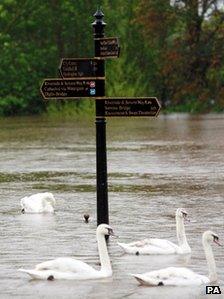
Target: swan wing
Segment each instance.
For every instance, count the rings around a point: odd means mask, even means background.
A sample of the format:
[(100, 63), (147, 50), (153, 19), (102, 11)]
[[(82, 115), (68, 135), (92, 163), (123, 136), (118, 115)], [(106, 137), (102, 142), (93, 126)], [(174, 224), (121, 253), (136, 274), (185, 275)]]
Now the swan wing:
[(64, 257), (60, 258), (57, 258), (57, 259), (44, 262), (37, 265), (36, 264), (35, 270), (42, 271), (48, 270), (52, 270), (62, 272), (70, 272), (74, 273), (83, 272), (87, 273), (91, 272), (96, 271), (96, 270), (87, 264), (79, 260), (78, 260), (71, 258)]
[(37, 194), (40, 199), (41, 197), (43, 201), (44, 199), (44, 201), (49, 203), (50, 204), (54, 207), (56, 203), (56, 201), (52, 193), (48, 192), (43, 192), (45, 193), (41, 193)]
[(19, 271), (26, 273), (33, 279), (41, 279), (45, 280), (56, 279), (88, 279), (101, 278), (101, 273), (82, 261), (70, 258), (58, 258), (54, 260), (47, 261), (36, 265), (35, 269), (19, 269)]
[(150, 238), (151, 239), (146, 239), (148, 244), (151, 245), (166, 249), (167, 248), (171, 247), (172, 248), (177, 249), (178, 247), (177, 245), (170, 241), (164, 239)]
[(39, 193), (29, 196), (30, 197), (27, 196), (21, 199), (21, 205), (22, 209), (24, 209), (26, 213), (31, 213), (54, 212), (55, 199), (54, 198), (53, 194), (48, 192), (44, 192), (46, 193)]
[(200, 275), (195, 273), (189, 269), (185, 268), (169, 267), (170, 268), (160, 269), (162, 270), (153, 271), (142, 274), (137, 274), (131, 275), (135, 277), (140, 284), (150, 286), (171, 285), (175, 286), (194, 285), (199, 285), (210, 282), (209, 281), (209, 280), (206, 276)]
[(135, 254), (137, 253), (142, 254), (171, 254), (178, 253), (179, 248), (180, 247), (175, 244), (167, 240), (150, 238), (151, 239), (144, 239), (139, 241), (133, 242), (127, 244), (123, 243), (118, 243), (119, 246), (123, 248), (125, 252)]
[(25, 197), (21, 199), (21, 205), (22, 209), (24, 209), (26, 213), (39, 213), (43, 212), (43, 207), (42, 200), (38, 199), (33, 199), (30, 197)]

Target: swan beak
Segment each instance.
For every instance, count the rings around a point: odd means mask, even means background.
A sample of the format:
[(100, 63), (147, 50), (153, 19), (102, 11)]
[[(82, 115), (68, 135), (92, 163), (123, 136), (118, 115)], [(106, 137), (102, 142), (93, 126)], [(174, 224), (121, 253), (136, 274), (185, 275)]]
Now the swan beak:
[(186, 213), (184, 216), (184, 222), (186, 223), (190, 223), (190, 219), (188, 217)]
[(214, 243), (215, 243), (220, 246), (224, 246), (222, 244), (221, 245), (217, 239), (214, 239)]
[(109, 235), (115, 238), (118, 238), (118, 236), (113, 233), (115, 232), (111, 229), (108, 229)]

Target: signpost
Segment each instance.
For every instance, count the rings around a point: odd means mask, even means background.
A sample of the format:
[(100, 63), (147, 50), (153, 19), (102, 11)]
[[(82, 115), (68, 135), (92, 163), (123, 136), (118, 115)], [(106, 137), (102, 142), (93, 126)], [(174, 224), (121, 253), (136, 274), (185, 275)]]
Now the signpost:
[(89, 78), (93, 77), (100, 78), (104, 76), (103, 68), (104, 62), (104, 61), (100, 59), (86, 58), (63, 58), (61, 61), (59, 68), (59, 72), (60, 72), (62, 78), (66, 79), (67, 78), (76, 78), (89, 77)]
[[(105, 223), (109, 224), (108, 196), (107, 171), (107, 162), (106, 139), (106, 121), (105, 117), (97, 117), (104, 106), (104, 100), (96, 100), (95, 104), (96, 116), (95, 125), (96, 123), (96, 177), (97, 199), (97, 225), (102, 224), (100, 223)], [(94, 38), (95, 58), (98, 54), (98, 39), (104, 38), (104, 28), (106, 24), (103, 20), (104, 15), (101, 10), (97, 10), (95, 14), (94, 13), (95, 20), (92, 24), (94, 33)], [(105, 62), (103, 59), (103, 74), (105, 77)]]
[(114, 37), (106, 38), (104, 35), (104, 28), (106, 24), (103, 20), (104, 15), (101, 10), (96, 10), (98, 11), (94, 14), (95, 20), (92, 24), (94, 32), (94, 41), (95, 51), (94, 58), (62, 58), (59, 68), (59, 71), (62, 78), (45, 79), (42, 84), (40, 90), (42, 95), (45, 100), (52, 99), (67, 99), (90, 98), (96, 99), (95, 103), (96, 111), (96, 164), (97, 210), (97, 225), (104, 223), (109, 223), (108, 198), (107, 173), (106, 135), (106, 117), (153, 117), (157, 116), (161, 107), (159, 101), (154, 97), (144, 97), (130, 98), (126, 97), (112, 98), (105, 97), (105, 58), (115, 58), (119, 57), (120, 49), (118, 38)]
[(94, 78), (90, 79), (86, 78), (68, 79), (59, 79), (45, 79), (41, 87), (41, 92), (44, 99), (69, 99), (85, 97), (100, 97), (104, 96), (105, 92), (105, 79), (98, 79)]
[(115, 58), (119, 57), (120, 52), (120, 48), (119, 44), (118, 39), (117, 37), (112, 37), (110, 38), (95, 38), (95, 57), (110, 58)]
[(107, 98), (106, 97), (104, 106), (103, 106), (101, 111), (96, 112), (100, 114), (96, 116), (113, 117), (132, 117), (157, 116), (159, 112), (160, 108), (160, 104), (157, 99), (158, 98), (152, 97), (147, 97), (149, 98), (144, 97), (134, 98), (127, 98), (121, 97), (123, 98)]

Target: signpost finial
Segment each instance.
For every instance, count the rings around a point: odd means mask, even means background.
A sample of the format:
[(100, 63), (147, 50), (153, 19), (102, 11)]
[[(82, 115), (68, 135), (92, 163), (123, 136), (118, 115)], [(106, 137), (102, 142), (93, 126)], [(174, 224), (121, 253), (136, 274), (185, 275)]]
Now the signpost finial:
[(102, 20), (104, 16), (104, 13), (103, 13), (100, 5), (99, 7), (98, 5), (97, 10), (94, 15), (94, 17), (98, 20)]
[(95, 19), (95, 20), (92, 24), (92, 25), (94, 29), (94, 37), (96, 38), (100, 38), (104, 36), (104, 28), (106, 25), (106, 24), (103, 20), (104, 15), (100, 7), (98, 7), (97, 10), (94, 15)]

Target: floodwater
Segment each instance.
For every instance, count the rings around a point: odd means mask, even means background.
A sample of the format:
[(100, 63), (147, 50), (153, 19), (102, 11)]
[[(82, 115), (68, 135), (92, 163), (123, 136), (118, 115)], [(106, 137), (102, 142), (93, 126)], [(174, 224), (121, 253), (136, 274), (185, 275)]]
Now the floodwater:
[[(202, 274), (207, 275), (207, 267), (201, 242), (201, 234), (210, 228), (220, 235), (220, 240), (224, 245), (224, 133), (224, 115), (191, 116), (185, 115), (171, 115), (150, 119), (110, 119), (107, 123), (108, 170), (110, 222), (119, 238), (120, 243), (147, 237), (161, 237), (176, 242), (175, 221), (173, 216), (177, 207), (187, 208), (191, 222), (186, 225), (186, 233), (192, 249), (192, 256), (130, 256), (123, 253), (116, 243), (117, 239), (110, 239), (108, 246), (114, 272), (113, 278), (95, 281), (44, 281), (30, 280), (26, 274), (18, 272), (19, 268), (30, 268), (40, 262), (62, 256), (78, 258), (97, 268), (99, 260), (95, 235), (96, 224), (95, 185), (95, 129), (94, 120), (56, 121), (37, 118), (20, 118), (0, 120), (0, 290), (0, 298), (91, 298), (95, 299), (120, 298), (173, 298), (205, 298), (205, 286), (195, 287), (141, 287), (129, 273), (141, 273), (169, 266), (186, 266)], [(57, 209), (55, 215), (26, 215), (20, 213), (20, 198), (27, 195), (46, 191), (53, 192), (57, 201)], [(217, 285), (221, 286), (224, 294), (224, 248), (213, 245), (219, 279)], [(85, 224), (82, 217), (84, 213), (90, 213), (90, 224)], [(224, 298), (224, 295), (216, 295), (216, 298)]]

